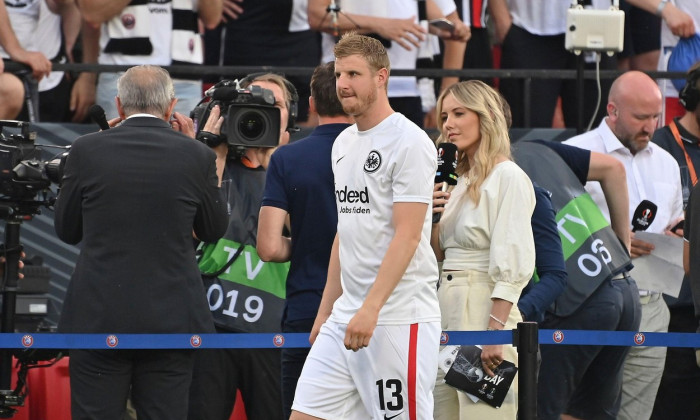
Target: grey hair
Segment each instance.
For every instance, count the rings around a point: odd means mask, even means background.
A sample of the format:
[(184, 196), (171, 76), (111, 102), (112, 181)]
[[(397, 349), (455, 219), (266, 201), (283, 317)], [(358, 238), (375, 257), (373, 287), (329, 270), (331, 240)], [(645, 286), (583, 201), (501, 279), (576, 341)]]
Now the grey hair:
[(119, 98), (124, 112), (127, 116), (136, 113), (149, 113), (163, 118), (167, 112), (172, 100), (175, 96), (173, 84), (169, 74), (166, 70), (158, 66), (152, 65), (142, 65), (129, 68), (117, 81), (117, 95)]

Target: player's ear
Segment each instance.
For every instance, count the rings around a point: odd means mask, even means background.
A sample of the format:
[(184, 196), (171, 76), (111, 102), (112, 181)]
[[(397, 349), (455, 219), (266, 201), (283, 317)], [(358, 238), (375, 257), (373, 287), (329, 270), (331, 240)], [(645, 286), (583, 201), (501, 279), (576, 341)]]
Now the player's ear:
[(388, 82), (389, 73), (388, 69), (384, 68), (381, 69), (377, 71), (378, 83), (380, 87), (382, 86), (386, 86)]

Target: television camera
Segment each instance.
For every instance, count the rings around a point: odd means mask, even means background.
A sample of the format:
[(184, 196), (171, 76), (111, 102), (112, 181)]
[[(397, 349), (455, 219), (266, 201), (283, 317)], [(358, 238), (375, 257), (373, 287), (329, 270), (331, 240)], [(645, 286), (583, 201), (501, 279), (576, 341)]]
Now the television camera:
[[(16, 216), (30, 216), (39, 213), (39, 206), (51, 206), (56, 199), (49, 197), (51, 183), (60, 183), (63, 169), (68, 152), (66, 151), (46, 161), (41, 159), (43, 147), (35, 144), (36, 132), (29, 131), (29, 122), (0, 120), (0, 218), (7, 219)], [(6, 136), (4, 132), (5, 127), (18, 129), (20, 133), (10, 133)], [(46, 147), (61, 147), (59, 146), (42, 146)]]
[[(194, 121), (197, 138), (211, 147), (226, 141), (230, 148), (239, 152), (248, 147), (274, 147), (278, 145), (281, 126), (280, 110), (276, 107), (274, 94), (271, 90), (255, 86), (241, 88), (238, 80), (222, 80), (205, 92), (205, 96), (189, 115)], [(219, 105), (224, 119), (220, 136), (215, 136), (202, 131), (212, 109), (215, 105)]]
[[(49, 207), (55, 203), (55, 195), (51, 190), (51, 184), (60, 182), (68, 151), (64, 151), (47, 160), (41, 159), (45, 147), (57, 147), (65, 149), (71, 147), (35, 145), (36, 133), (29, 130), (29, 122), (0, 120), (0, 219), (5, 220), (5, 239), (1, 254), (5, 259), (5, 263), (0, 290), (2, 297), (2, 314), (0, 331), (4, 333), (14, 333), (19, 273), (19, 262), (22, 251), (20, 240), (20, 225), (24, 221), (39, 213), (42, 206)], [(0, 418), (11, 418), (16, 412), (15, 407), (23, 405), (26, 392), (26, 371), (34, 367), (50, 366), (60, 357), (61, 352), (51, 351), (45, 352), (0, 350)], [(16, 389), (11, 389), (12, 355), (17, 357), (20, 365)], [(51, 363), (45, 365), (38, 362), (56, 359)], [(4, 128), (10, 129), (6, 134)]]

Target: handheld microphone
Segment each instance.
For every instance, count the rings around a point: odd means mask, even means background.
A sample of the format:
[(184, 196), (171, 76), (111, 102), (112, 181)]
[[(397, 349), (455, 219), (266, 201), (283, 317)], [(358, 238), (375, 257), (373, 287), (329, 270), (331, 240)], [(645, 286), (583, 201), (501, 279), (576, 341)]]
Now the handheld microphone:
[(639, 231), (645, 231), (652, 223), (656, 216), (657, 209), (658, 209), (657, 205), (652, 202), (648, 200), (643, 200), (637, 207), (634, 212), (632, 219), (632, 232)]
[(104, 109), (100, 105), (94, 104), (89, 108), (88, 113), (93, 122), (94, 122), (103, 130), (107, 130), (110, 128), (106, 118)]
[[(457, 147), (452, 143), (441, 143), (438, 147), (437, 151), (438, 161), (438, 166), (435, 178), (435, 183), (442, 183), (441, 191), (444, 192), (448, 191), (450, 187), (457, 184), (456, 165), (457, 167)], [(433, 223), (439, 223), (442, 213), (434, 213), (432, 220)]]

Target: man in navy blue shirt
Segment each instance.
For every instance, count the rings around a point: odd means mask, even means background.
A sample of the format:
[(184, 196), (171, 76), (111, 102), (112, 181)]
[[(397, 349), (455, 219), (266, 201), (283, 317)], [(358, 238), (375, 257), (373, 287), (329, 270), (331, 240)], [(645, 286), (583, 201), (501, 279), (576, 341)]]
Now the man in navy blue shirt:
[(544, 320), (545, 312), (564, 290), (567, 284), (567, 275), (562, 247), (556, 221), (556, 213), (552, 205), (550, 192), (533, 181), (536, 199), (536, 203), (531, 220), (536, 252), (536, 271), (531, 282), (525, 287), (518, 302), (518, 306), (524, 321), (540, 322)]
[[(272, 156), (268, 170), (264, 194), (259, 218), (257, 252), (264, 261), (282, 262), (291, 261), (286, 286), (286, 302), (282, 325), (282, 332), (310, 332), (314, 322), (325, 285), (332, 244), (336, 233), (337, 219), (333, 174), (331, 166), (331, 150), (337, 135), (353, 122), (344, 112), (336, 94), (334, 62), (317, 66), (312, 76), (309, 109), (319, 115), (319, 126), (306, 138), (278, 149)], [(282, 352), (282, 389), (285, 417), (289, 417), (298, 379), (308, 352), (308, 348), (284, 348)], [(291, 237), (282, 236), (288, 215), (290, 222)]]

